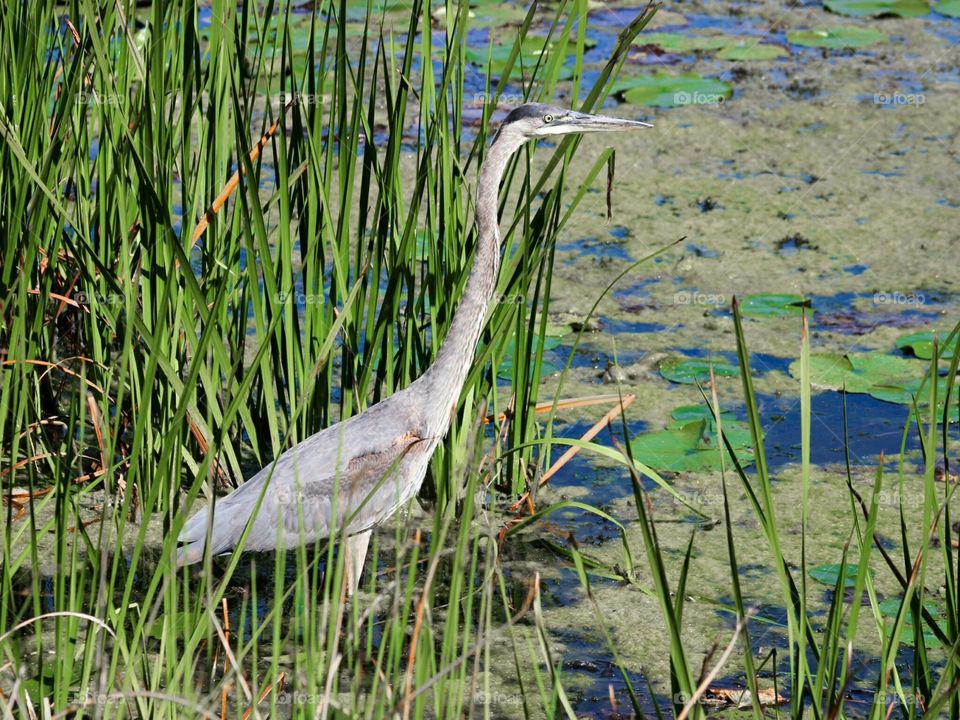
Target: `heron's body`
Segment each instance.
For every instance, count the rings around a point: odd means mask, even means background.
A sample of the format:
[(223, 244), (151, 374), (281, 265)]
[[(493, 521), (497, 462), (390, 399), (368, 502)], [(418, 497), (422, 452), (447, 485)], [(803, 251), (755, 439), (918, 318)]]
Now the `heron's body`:
[(533, 137), (647, 126), (638, 122), (578, 113), (532, 103), (516, 108), (502, 124), (481, 169), (477, 199), (478, 240), (474, 263), (461, 300), (434, 364), (414, 383), (359, 414), (316, 433), (291, 448), (232, 493), (216, 502), (212, 511), (202, 510), (187, 522), (180, 535), (179, 565), (201, 561), (208, 537), (211, 556), (235, 549), (255, 508), (256, 512), (243, 549), (268, 550), (280, 547), (290, 548), (344, 531), (351, 537), (348, 544), (350, 591), (356, 588), (370, 531), (418, 493), (434, 450), (447, 432), (482, 329), (487, 307), (494, 293), (500, 259), (497, 211), (500, 180), (513, 153)]

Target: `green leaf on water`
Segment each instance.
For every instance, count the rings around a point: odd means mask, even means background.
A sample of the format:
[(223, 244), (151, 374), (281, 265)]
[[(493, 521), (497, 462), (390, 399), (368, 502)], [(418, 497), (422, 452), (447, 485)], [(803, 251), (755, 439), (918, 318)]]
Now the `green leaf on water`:
[[(868, 393), (882, 387), (899, 386), (914, 380), (923, 375), (923, 368), (915, 362), (907, 359), (879, 353), (817, 353), (810, 356), (810, 377), (812, 386), (821, 389), (844, 390), (854, 393)], [(799, 379), (799, 361), (794, 361), (790, 367), (790, 375)]]
[[(845, 355), (833, 353), (816, 353), (810, 357), (810, 380), (812, 386), (820, 389), (843, 390), (849, 393), (867, 394), (881, 401), (911, 406), (915, 399), (919, 407), (923, 408), (928, 405), (929, 381), (923, 382), (926, 366), (915, 360), (877, 353), (849, 353)], [(946, 397), (946, 378), (940, 377), (938, 381), (938, 398)], [(799, 361), (794, 361), (788, 368), (792, 377), (799, 379), (800, 375)], [(949, 417), (951, 423), (958, 420), (958, 409), (953, 404)], [(943, 407), (942, 400), (938, 402), (937, 417), (941, 415)]]
[[(824, 27), (820, 28), (792, 31), (787, 34), (787, 38), (790, 43), (806, 47), (816, 47), (832, 49), (855, 48), (863, 47), (880, 42), (887, 42), (889, 38), (886, 33), (872, 28), (851, 26), (838, 26), (828, 28)], [(960, 0), (956, 1), (960, 4)]]
[[(519, 77), (523, 74), (530, 75), (539, 63), (546, 63), (548, 53), (564, 51), (556, 42), (548, 42), (547, 37), (528, 35), (521, 44), (520, 52), (511, 69), (511, 77)], [(492, 75), (497, 76), (502, 75), (514, 47), (514, 41), (503, 43), (496, 43), (491, 46), (468, 47), (466, 51), (467, 59), (472, 63), (485, 68), (489, 59)], [(571, 79), (572, 69), (564, 65), (560, 70), (560, 79)], [(595, 44), (588, 40), (587, 45)]]
[[(929, 381), (924, 384), (921, 377), (916, 379), (897, 384), (882, 384), (872, 387), (869, 393), (874, 398), (887, 402), (908, 405), (912, 405), (915, 399), (921, 409), (928, 407), (928, 400), (930, 388)], [(946, 396), (947, 388), (947, 377), (938, 377), (937, 381), (938, 385), (937, 392), (938, 401), (937, 406), (937, 416), (938, 420), (942, 417), (943, 407), (943, 400)], [(954, 394), (948, 415), (948, 422), (957, 422), (960, 417), (960, 410), (956, 403), (956, 395)]]
[[(513, 378), (514, 368), (514, 357), (516, 353), (516, 342), (513, 337), (507, 345), (500, 365), (497, 374), (499, 378), (507, 380)], [(543, 340), (543, 350), (548, 351), (554, 349), (562, 343), (561, 336), (548, 334)], [(544, 377), (560, 371), (561, 367), (545, 359), (541, 363), (540, 376)], [(540, 347), (541, 341), (539, 336), (532, 336), (530, 349), (531, 361)]]
[(717, 104), (722, 102), (732, 94), (732, 85), (712, 78), (705, 78), (695, 73), (688, 73), (677, 75), (659, 72), (651, 75), (643, 75), (624, 79), (614, 84), (612, 93), (623, 93), (624, 100), (630, 103), (649, 106), (666, 107), (700, 104)]
[[(816, 581), (830, 586), (835, 587), (840, 576), (841, 564), (834, 563), (817, 566), (809, 570), (809, 576)], [(856, 583), (856, 579), (859, 569), (858, 564), (846, 564), (844, 572), (843, 587), (848, 588), (853, 588)], [(866, 571), (872, 577), (874, 573), (870, 568)]]
[(932, 5), (934, 11), (942, 15), (956, 18), (960, 18), (960, 0), (943, 0)]
[(769, 60), (789, 55), (788, 51), (778, 45), (766, 44), (761, 44), (759, 40), (750, 39), (738, 41), (723, 48), (717, 55), (718, 59), (736, 61)]
[(686, 384), (706, 384), (709, 380), (711, 365), (716, 377), (739, 377), (739, 370), (737, 366), (723, 361), (715, 361), (677, 357), (672, 357), (664, 360), (660, 363), (659, 370), (661, 376), (672, 382)]
[[(712, 423), (714, 419), (710, 408), (705, 405), (701, 404), (699, 405), (686, 405), (675, 408), (671, 413), (671, 417), (678, 423), (684, 424), (692, 420), (706, 420)], [(721, 419), (724, 423), (735, 420), (733, 415), (727, 411), (721, 411)]]
[[(899, 597), (888, 597), (878, 603), (878, 609), (883, 617), (896, 618), (903, 600)], [(912, 622), (912, 613), (905, 613), (904, 622), (900, 636), (900, 642), (909, 645), (913, 645), (914, 639), (914, 634)], [(936, 648), (941, 646), (939, 639), (927, 626), (924, 621), (923, 637), (926, 648)], [(934, 603), (928, 601), (923, 604), (925, 609), (934, 617), (940, 617), (942, 613), (941, 609)], [(941, 628), (946, 632), (946, 628)]]
[[(720, 450), (722, 444), (711, 422), (704, 419), (695, 419), (682, 423), (676, 423), (666, 430), (642, 433), (631, 440), (631, 449), (636, 459), (655, 470), (675, 472), (717, 471), (720, 467)], [(741, 464), (748, 465), (752, 463), (751, 435), (747, 426), (736, 421), (724, 422), (724, 432)], [(733, 462), (728, 451), (724, 446), (723, 452), (725, 465), (730, 468)]]
[(837, 14), (855, 17), (876, 17), (888, 15), (903, 17), (919, 17), (927, 15), (931, 9), (926, 0), (824, 0), (824, 7)]
[(795, 294), (766, 293), (762, 294), (747, 295), (743, 300), (740, 306), (741, 315), (755, 317), (769, 317), (798, 316), (802, 314), (803, 308), (810, 306), (810, 301), (801, 295)]
[(686, 35), (678, 33), (653, 32), (655, 33), (643, 33), (634, 40), (633, 45), (638, 46), (647, 46), (652, 45), (660, 48), (665, 51), (681, 53), (720, 49), (730, 44), (731, 38), (723, 35)]
[[(915, 357), (929, 361), (933, 356), (933, 345), (935, 333), (931, 332), (918, 332), (902, 336), (896, 341), (896, 347), (901, 350), (910, 351)], [(941, 345), (939, 349), (941, 359), (952, 359), (953, 355), (953, 348)]]
[[(894, 618), (898, 615), (902, 601), (902, 597), (888, 597), (878, 603), (878, 607), (883, 617)], [(924, 604), (924, 608), (934, 616), (939, 615), (941, 611), (939, 607), (934, 603), (927, 600)]]

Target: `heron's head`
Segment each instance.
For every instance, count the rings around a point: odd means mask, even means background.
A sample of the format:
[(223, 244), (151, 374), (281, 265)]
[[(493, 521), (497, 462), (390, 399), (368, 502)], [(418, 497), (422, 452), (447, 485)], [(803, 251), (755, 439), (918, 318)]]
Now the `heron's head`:
[(557, 135), (581, 133), (615, 131), (640, 128), (648, 128), (652, 126), (644, 122), (578, 112), (558, 107), (536, 103), (528, 103), (515, 108), (505, 119), (501, 127), (501, 132), (508, 131), (515, 132), (528, 139)]

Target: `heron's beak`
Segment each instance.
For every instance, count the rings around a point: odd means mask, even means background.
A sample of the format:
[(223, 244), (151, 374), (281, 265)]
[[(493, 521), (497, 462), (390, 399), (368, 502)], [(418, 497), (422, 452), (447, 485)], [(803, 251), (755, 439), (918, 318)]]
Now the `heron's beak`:
[(577, 127), (578, 132), (591, 132), (614, 131), (643, 128), (651, 128), (652, 125), (644, 122), (601, 115), (595, 115), (572, 112), (569, 117), (569, 124)]
[(565, 134), (599, 132), (618, 131), (654, 127), (644, 122), (608, 116), (575, 112), (571, 112), (559, 119), (553, 125), (544, 127), (545, 134)]

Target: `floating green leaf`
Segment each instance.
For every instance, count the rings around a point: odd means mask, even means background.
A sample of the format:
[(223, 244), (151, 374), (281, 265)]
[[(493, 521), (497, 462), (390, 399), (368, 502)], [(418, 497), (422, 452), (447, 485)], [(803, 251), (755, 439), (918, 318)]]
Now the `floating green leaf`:
[[(925, 384), (921, 377), (902, 383), (879, 384), (871, 388), (869, 393), (872, 397), (887, 402), (908, 405), (912, 405), (914, 399), (921, 408), (928, 406), (928, 400), (930, 388), (929, 381)], [(946, 396), (947, 388), (947, 377), (937, 377), (937, 395), (938, 399), (937, 408), (937, 417), (941, 417), (943, 409), (943, 400)], [(957, 422), (960, 411), (956, 403), (956, 394), (954, 396), (948, 417), (949, 422)]]
[[(812, 386), (823, 389), (842, 390), (855, 393), (868, 393), (879, 387), (899, 386), (914, 380), (923, 373), (923, 368), (911, 360), (878, 353), (849, 353), (844, 355), (833, 353), (815, 353), (810, 357), (810, 377)], [(790, 372), (793, 377), (799, 378), (799, 360), (790, 365)]]
[[(863, 47), (880, 42), (887, 42), (889, 39), (886, 33), (868, 27), (842, 26), (800, 30), (788, 32), (787, 38), (790, 43), (806, 47), (816, 47), (833, 49), (854, 48)], [(960, 0), (956, 1), (960, 4)]]
[[(903, 598), (895, 597), (890, 597), (885, 599), (878, 604), (881, 615), (888, 618), (896, 618), (899, 613)], [(913, 620), (912, 613), (905, 613), (904, 622), (900, 636), (900, 642), (912, 646), (914, 641)], [(940, 647), (941, 643), (935, 634), (923, 623), (924, 627), (923, 632), (924, 645), (928, 648)], [(924, 608), (934, 617), (939, 617), (942, 613), (941, 609), (934, 603), (928, 601), (923, 604)], [(946, 628), (942, 628), (946, 634)]]
[(646, 46), (651, 45), (656, 46), (666, 51), (678, 53), (720, 49), (730, 44), (731, 38), (723, 35), (686, 35), (679, 33), (643, 33), (634, 41), (633, 45)]
[[(818, 353), (810, 356), (810, 380), (812, 386), (820, 389), (843, 390), (849, 393), (868, 394), (877, 399), (887, 402), (910, 405), (915, 401), (922, 408), (928, 405), (929, 383), (923, 381), (926, 370), (925, 364), (913, 360), (877, 353), (851, 353), (844, 355), (832, 353)], [(940, 377), (938, 381), (938, 398), (946, 397), (946, 378)], [(790, 364), (790, 374), (799, 380), (799, 360)], [(958, 419), (958, 410), (952, 406), (949, 418), (952, 423)], [(938, 404), (937, 416), (942, 413), (942, 399)]]
[[(699, 405), (686, 405), (675, 408), (671, 413), (671, 417), (679, 423), (684, 424), (692, 420), (706, 420), (712, 423), (714, 419), (710, 408), (705, 405), (701, 404)], [(734, 420), (733, 415), (727, 411), (721, 411), (721, 419), (724, 423)]]
[(735, 61), (768, 60), (786, 56), (790, 53), (778, 45), (762, 44), (757, 40), (742, 40), (724, 47), (717, 55), (719, 59)]
[(716, 361), (672, 357), (664, 360), (660, 363), (659, 370), (661, 376), (672, 382), (687, 384), (694, 384), (698, 383), (705, 384), (709, 381), (711, 365), (716, 377), (734, 377), (739, 376), (739, 370), (737, 366), (721, 361)]
[[(529, 35), (521, 42), (520, 51), (511, 69), (511, 77), (519, 77), (523, 74), (531, 74), (538, 64), (546, 62), (548, 53), (561, 52), (565, 49), (555, 42), (548, 42), (546, 37)], [(482, 67), (486, 67), (489, 59), (492, 74), (498, 76), (503, 73), (514, 47), (514, 41), (503, 43), (497, 43), (487, 47), (468, 47), (466, 51), (467, 60)], [(564, 65), (560, 70), (559, 79), (569, 79), (572, 75), (572, 69)], [(587, 41), (588, 47), (596, 42)]]
[(740, 306), (740, 311), (743, 316), (762, 317), (800, 316), (803, 312), (803, 308), (811, 306), (809, 300), (798, 294), (786, 294), (769, 293), (763, 294), (746, 295)]
[[(516, 354), (516, 342), (514, 338), (508, 342), (505, 352), (497, 373), (498, 377), (502, 379), (512, 379), (514, 371), (514, 358)], [(561, 335), (547, 335), (543, 340), (543, 351), (552, 350), (561, 344)], [(544, 359), (541, 364), (540, 376), (544, 377), (560, 371), (560, 367)], [(531, 341), (531, 360), (539, 349), (541, 341), (539, 336), (532, 336)]]
[(615, 84), (613, 88), (614, 93), (622, 92), (625, 100), (631, 103), (650, 106), (667, 107), (700, 104), (717, 104), (722, 102), (732, 94), (732, 85), (712, 78), (705, 78), (695, 73), (676, 75), (659, 72), (652, 75), (646, 75), (627, 78)]
[[(722, 445), (711, 422), (701, 418), (675, 424), (666, 430), (643, 433), (632, 439), (631, 448), (636, 459), (655, 470), (676, 472), (716, 470), (720, 468), (720, 449)], [(739, 461), (745, 465), (752, 463), (751, 435), (748, 427), (736, 421), (724, 422), (723, 430)], [(723, 446), (724, 461), (728, 467), (733, 464), (728, 450)]]
[[(932, 359), (933, 355), (933, 346), (935, 333), (927, 331), (908, 334), (901, 337), (896, 341), (896, 348), (903, 350), (908, 351), (918, 358), (928, 360)], [(952, 359), (953, 355), (953, 348), (941, 345), (939, 350), (941, 359)]]
[[(841, 564), (824, 564), (813, 568), (809, 570), (810, 577), (818, 582), (834, 587), (836, 586), (840, 576)], [(859, 568), (857, 564), (847, 564), (844, 570), (843, 587), (848, 588), (854, 588)], [(868, 568), (867, 572), (872, 577), (874, 572)]]
[(943, 0), (932, 6), (934, 11), (943, 15), (956, 18), (960, 18), (960, 0)]
[(929, 14), (930, 6), (926, 0), (824, 0), (824, 7), (832, 12), (843, 15), (855, 17), (876, 17), (888, 15), (903, 17), (919, 17)]

